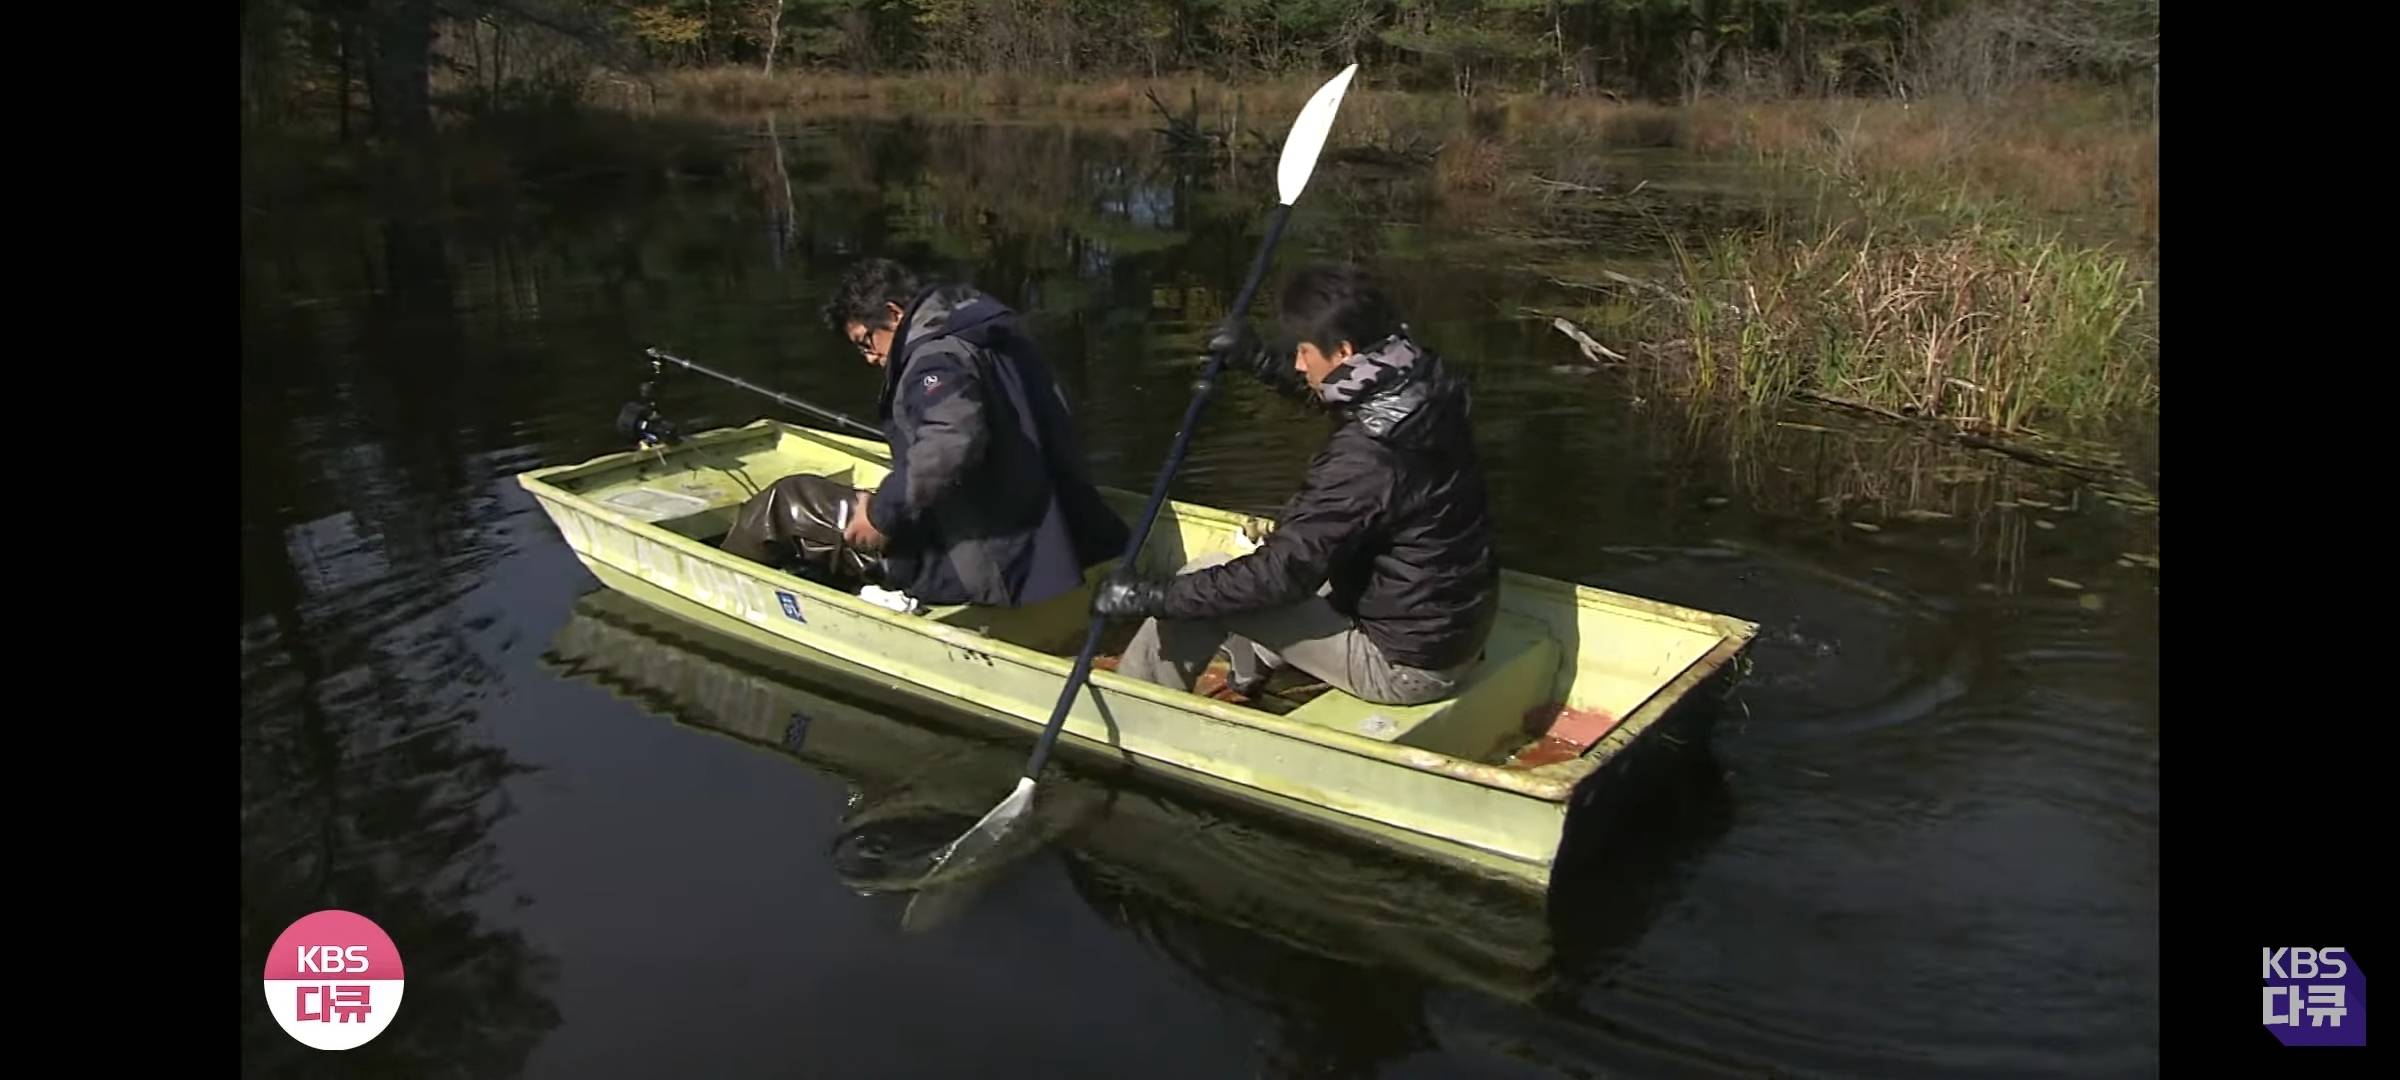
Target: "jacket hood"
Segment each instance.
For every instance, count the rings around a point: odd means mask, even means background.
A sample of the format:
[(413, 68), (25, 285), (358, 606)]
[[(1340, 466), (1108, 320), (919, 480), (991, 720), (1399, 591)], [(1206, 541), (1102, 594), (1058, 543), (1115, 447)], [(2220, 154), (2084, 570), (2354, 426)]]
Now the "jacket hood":
[(991, 346), (994, 337), (1012, 326), (1016, 313), (1005, 304), (969, 285), (937, 286), (920, 294), (903, 314), (894, 354), (886, 361), (883, 397), (887, 404), (896, 389), (914, 351), (928, 343), (946, 337), (957, 337), (978, 348)]
[(1015, 314), (1008, 306), (971, 286), (952, 285), (935, 288), (920, 296), (906, 315), (906, 329), (902, 336), (904, 353), (925, 342), (947, 335), (958, 335), (974, 339), (981, 330)]
[(1438, 355), (1401, 335), (1394, 336), (1370, 351), (1353, 356), (1326, 378), (1318, 394), (1325, 403), (1338, 408), (1376, 440), (1398, 446), (1423, 447), (1438, 441), (1442, 418), (1453, 412), (1463, 413), (1468, 406), (1465, 386), (1449, 376)]

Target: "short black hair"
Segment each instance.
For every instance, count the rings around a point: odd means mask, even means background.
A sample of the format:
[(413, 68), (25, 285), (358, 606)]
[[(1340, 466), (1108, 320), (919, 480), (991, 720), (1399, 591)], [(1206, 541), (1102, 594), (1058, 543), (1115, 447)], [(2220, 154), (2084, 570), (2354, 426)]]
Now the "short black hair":
[(1281, 296), (1281, 320), (1288, 335), (1330, 352), (1346, 340), (1357, 351), (1367, 351), (1402, 330), (1402, 322), (1393, 303), (1374, 280), (1357, 266), (1317, 264), (1300, 270), (1286, 283)]
[(822, 308), (823, 316), (832, 329), (841, 333), (853, 321), (870, 329), (887, 329), (891, 319), (883, 308), (887, 302), (906, 309), (921, 290), (916, 275), (900, 263), (886, 258), (869, 258), (851, 268)]

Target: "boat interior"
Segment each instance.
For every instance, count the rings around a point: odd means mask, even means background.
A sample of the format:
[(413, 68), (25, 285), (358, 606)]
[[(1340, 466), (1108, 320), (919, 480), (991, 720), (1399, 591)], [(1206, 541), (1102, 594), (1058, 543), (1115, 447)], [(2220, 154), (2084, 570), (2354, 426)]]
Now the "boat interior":
[[(1420, 706), (1376, 705), (1325, 685), (1298, 669), (1279, 669), (1251, 695), (1227, 686), (1227, 660), (1223, 652), (1193, 690), (1219, 701), (1358, 736), (1496, 766), (1530, 770), (1575, 757), (1719, 642), (1723, 634), (1631, 609), (1618, 616), (1565, 601), (1545, 618), (1510, 600), (1496, 625), (1482, 661), (1456, 696)], [(650, 451), (640, 463), (562, 473), (551, 484), (705, 545), (720, 546), (744, 501), (783, 477), (807, 472), (870, 488), (883, 478), (882, 446), (765, 421), (699, 437), (669, 451)], [(1089, 627), (1089, 589), (1115, 568), (1114, 561), (1092, 569), (1083, 588), (1040, 604), (1014, 609), (962, 605), (927, 608), (915, 615), (1071, 660)], [(1271, 525), (1258, 520), (1169, 502), (1140, 555), (1146, 572), (1164, 574), (1203, 554), (1246, 552)], [(1094, 666), (1110, 669), (1139, 624), (1112, 624)], [(1139, 515), (1145, 501), (1139, 493), (1106, 491), (1129, 521)], [(776, 569), (856, 594), (863, 583), (831, 581), (797, 567)], [(1608, 641), (1593, 641), (1593, 618), (1608, 622)]]

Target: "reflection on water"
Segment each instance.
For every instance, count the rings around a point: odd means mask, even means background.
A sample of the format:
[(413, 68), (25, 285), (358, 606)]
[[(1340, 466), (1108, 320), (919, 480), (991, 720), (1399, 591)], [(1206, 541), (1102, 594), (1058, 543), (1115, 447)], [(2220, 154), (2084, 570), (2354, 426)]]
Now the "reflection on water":
[[(1031, 832), (1044, 835), (1062, 850), (1081, 888), (1103, 888), (1120, 897), (1138, 893), (1159, 911), (1194, 910), (1254, 922), (1258, 933), (1333, 956), (1423, 969), (1454, 981), (1510, 988), (1506, 996), (1531, 997), (1549, 958), (1541, 905), (1352, 845), (1258, 820), (1129, 780), (1123, 767), (1095, 773), (1087, 762), (1046, 772)], [(544, 661), (687, 724), (799, 760), (842, 779), (850, 788), (828, 859), (851, 887), (879, 892), (915, 880), (922, 855), (980, 816), (994, 799), (994, 780), (1023, 767), (1023, 746), (1018, 740), (987, 741), (871, 687), (831, 682), (829, 676), (662, 614), (611, 591), (583, 596)], [(1464, 919), (1509, 932), (1458, 936), (1452, 928)], [(1094, 907), (1115, 912), (1123, 901)]]
[[(1237, 810), (1081, 766), (1061, 764), (1046, 775), (1032, 830), (1056, 845), (1068, 882), (1094, 915), (1180, 965), (1217, 992), (1254, 1004), (1276, 1017), (1277, 1049), (1266, 1056), (1271, 1072), (1302, 1063), (1357, 1065), (1422, 1049), (1416, 999), (1432, 985), (1528, 1006), (1556, 993), (1557, 974), (1600, 966), (1608, 949), (1638, 939), (1678, 865), (1724, 830), (1725, 791), (1717, 773), (1706, 769), (1639, 839), (1596, 856), (1590, 877), (1568, 882), (1554, 911), (1530, 898)], [(926, 855), (951, 839), (993, 798), (994, 782), (1023, 764), (1017, 742), (986, 742), (862, 685), (830, 683), (828, 676), (658, 612), (610, 591), (585, 595), (543, 659), (545, 664), (706, 732), (727, 736), (840, 778), (849, 789), (827, 860), (850, 887), (873, 892), (914, 883)]]
[[(242, 927), (245, 988), (254, 998), (267, 947), (293, 919), (324, 907), (365, 911), (401, 945), (410, 980), (404, 1013), (384, 1035), (344, 1059), (361, 1075), (418, 1076), (454, 1070), (482, 1076), (514, 1074), (561, 1017), (546, 993), (556, 964), (517, 930), (484, 920), (484, 905), (505, 902), (508, 873), (489, 840), (525, 767), (475, 734), (484, 697), (498, 677), (474, 639), (480, 622), (461, 603), (495, 554), (486, 531), (490, 500), (476, 491), (477, 462), (452, 441), (452, 417), (427, 415), (428, 398), (396, 380), (391, 394), (356, 394), (346, 372), (328, 369), (245, 408), (242, 678)], [(407, 352), (436, 370), (458, 362), (440, 233), (421, 223), (393, 223), (383, 231), (384, 273), (392, 286), (364, 311), (365, 360)], [(244, 1070), (254, 1075), (313, 1075), (323, 1056), (287, 1038), (263, 1008), (244, 1008)], [(355, 443), (339, 453), (307, 452), (333, 427), (391, 434), (392, 442)], [(270, 468), (260, 459), (277, 446), (303, 454), (310, 469)]]
[[(290, 161), (244, 163), (243, 874), (246, 994), (267, 941), (306, 910), (344, 905), (384, 924), (415, 974), (400, 1025), (349, 1060), (398, 1075), (697, 1071), (715, 1075), (964, 1071), (1004, 1058), (1114, 1075), (1132, 1060), (1210, 1074), (1444, 1066), (1544, 1072), (2121, 1073), (2155, 1069), (2157, 528), (2155, 464), (2101, 483), (1804, 409), (1738, 419), (1689, 414), (1633, 375), (1594, 369), (1526, 309), (1555, 305), (1560, 248), (1538, 241), (1539, 216), (1444, 204), (1411, 175), (1335, 166), (1314, 181), (1283, 254), (1358, 258), (1391, 278), (1416, 330), (1471, 378), (1509, 566), (1747, 617), (1766, 628), (1698, 774), (1537, 916), (1412, 866), (1111, 776), (1072, 771), (1044, 781), (1045, 848), (930, 934), (899, 934), (900, 897), (879, 889), (915, 822), (981, 815), (1022, 764), (1022, 749), (904, 709), (757, 672), (606, 602), (509, 476), (617, 449), (608, 424), (654, 344), (857, 416), (871, 410), (875, 379), (813, 315), (846, 262), (874, 251), (965, 274), (1027, 311), (1076, 405), (1102, 482), (1146, 491), (1186, 401), (1199, 342), (1253, 255), (1265, 184), (1165, 159), (1145, 135), (1063, 126), (976, 126), (785, 117), (713, 131), (612, 122), (507, 153), (450, 149), (413, 185)], [(1238, 509), (1272, 509), (1298, 480), (1323, 428), (1262, 388), (1230, 382), (1207, 412), (1176, 494)], [(1674, 156), (1629, 154), (1609, 167), (1681, 203), (1669, 227), (1742, 212), (1739, 190)], [(750, 421), (759, 402), (705, 380), (668, 383), (661, 405), (688, 427)], [(246, 1006), (245, 1062), (272, 1073), (312, 1059)], [(1637, 274), (1655, 239), (1628, 226), (1592, 249)], [(929, 1044), (908, 1016), (938, 1008), (963, 1050)], [(738, 733), (743, 746), (658, 722)]]

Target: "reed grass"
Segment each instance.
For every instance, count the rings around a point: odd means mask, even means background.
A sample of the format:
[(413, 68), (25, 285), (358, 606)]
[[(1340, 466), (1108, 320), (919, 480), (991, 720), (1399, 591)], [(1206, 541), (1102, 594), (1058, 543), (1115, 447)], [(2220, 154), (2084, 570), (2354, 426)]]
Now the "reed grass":
[(1695, 396), (1727, 396), (1755, 405), (1807, 394), (1997, 433), (2019, 434), (2052, 417), (2077, 425), (2157, 404), (2159, 389), (2147, 284), (2124, 253), (2076, 243), (2021, 219), (1995, 214), (1931, 225), (1893, 222), (1885, 212), (1805, 227), (1780, 219), (1761, 229), (1718, 236), (1696, 250), (1670, 237), (1678, 289), (1643, 306), (1647, 356), (1681, 373), (1680, 388)]

